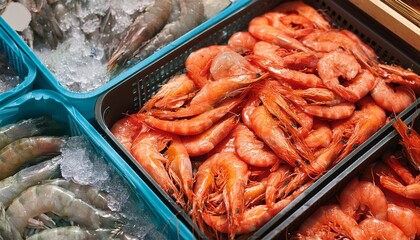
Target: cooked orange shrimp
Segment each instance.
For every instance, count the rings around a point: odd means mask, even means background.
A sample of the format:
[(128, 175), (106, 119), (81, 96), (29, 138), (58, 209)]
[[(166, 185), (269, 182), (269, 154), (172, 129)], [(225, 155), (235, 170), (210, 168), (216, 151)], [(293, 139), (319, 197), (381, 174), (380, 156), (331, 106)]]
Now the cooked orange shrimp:
[(267, 77), (269, 74), (245, 74), (245, 75), (226, 77), (221, 79), (217, 81), (213, 81), (207, 84), (200, 89), (192, 99), (190, 103), (185, 107), (176, 109), (176, 111), (156, 110), (152, 111), (152, 115), (159, 118), (164, 119), (168, 119), (190, 117), (198, 115), (203, 113), (212, 109), (219, 103), (225, 99), (229, 97), (234, 97), (241, 93), (251, 84), (259, 81)]
[(378, 76), (376, 85), (370, 92), (372, 97), (377, 104), (387, 111), (397, 114), (401, 112), (414, 102), (416, 98), (415, 94), (411, 88), (401, 85), (394, 88), (390, 85), (383, 79)]
[(330, 106), (326, 105), (320, 105), (308, 104), (300, 107), (307, 113), (317, 117), (324, 118), (322, 119), (334, 120), (345, 119), (351, 116), (356, 108), (354, 104), (355, 103), (347, 102), (342, 102), (344, 103), (339, 103), (335, 105)]
[(226, 50), (216, 55), (212, 61), (211, 65), (209, 70), (213, 81), (217, 81), (223, 79), (227, 77), (231, 77), (258, 73), (260, 71), (257, 67), (253, 65), (244, 57), (238, 53), (232, 50)]
[(274, 9), (274, 11), (283, 13), (287, 14), (296, 13), (312, 21), (312, 22), (318, 29), (323, 30), (327, 30), (332, 28), (330, 24), (328, 22), (317, 10), (301, 1), (290, 1), (292, 2), (287, 2), (280, 5)]
[(301, 157), (297, 151), (283, 131), (278, 125), (269, 112), (264, 106), (257, 106), (254, 110), (250, 118), (251, 122), (252, 128), (257, 136), (265, 142), (273, 151), (279, 157), (286, 162), (292, 166), (305, 167), (305, 161)]
[(256, 38), (267, 42), (272, 43), (285, 48), (292, 50), (309, 51), (301, 42), (294, 38), (287, 35), (280, 30), (270, 25), (270, 20), (266, 15), (262, 15), (252, 19), (249, 23), (248, 27), (248, 31)]
[(414, 168), (418, 171), (420, 171), (420, 137), (419, 133), (410, 127), (407, 126), (400, 118), (396, 117), (395, 121), (393, 124), (394, 127), (398, 132), (401, 137), (401, 142), (404, 148), (403, 148), (407, 155), (408, 155), (408, 159)]
[(255, 92), (252, 91), (247, 94), (247, 98), (244, 104), (242, 105), (241, 116), (242, 123), (249, 128), (251, 128), (250, 117), (254, 109), (261, 104), (261, 100), (260, 100)]
[(386, 198), (384, 194), (378, 186), (373, 183), (365, 181), (360, 181), (355, 177), (351, 182), (347, 184), (338, 196), (338, 200), (341, 208), (343, 212), (355, 219), (358, 220), (359, 216), (356, 215), (359, 209), (363, 212), (367, 211), (372, 214), (375, 218), (386, 220), (387, 218), (387, 202)]
[(376, 62), (377, 58), (378, 58), (374, 50), (360, 39), (357, 35), (350, 31), (342, 28), (341, 33), (345, 35), (351, 39), (356, 43), (357, 43), (360, 48), (361, 48), (368, 58), (374, 62)]
[(267, 207), (272, 207), (275, 203), (279, 197), (285, 197), (283, 196), (279, 196), (279, 190), (282, 185), (285, 185), (289, 183), (292, 175), (292, 168), (291, 166), (287, 164), (283, 164), (275, 171), (270, 173), (266, 180), (265, 202), (266, 202)]
[(358, 225), (355, 219), (354, 219), (341, 210), (339, 206), (335, 204), (331, 204), (329, 205), (324, 205), (319, 208), (308, 218), (300, 225), (299, 229), (296, 234), (298, 238), (308, 239), (306, 238), (315, 239), (318, 237), (323, 237), (318, 235), (320, 230), (327, 230), (332, 229), (335, 233), (349, 237), (356, 240), (363, 240), (367, 239), (364, 232)]
[(411, 184), (405, 185), (404, 185), (393, 177), (385, 175), (380, 175), (380, 182), (384, 188), (386, 188), (396, 193), (409, 199), (420, 199), (420, 182), (416, 182)]
[(130, 116), (125, 116), (117, 121), (113, 124), (110, 130), (111, 132), (118, 141), (129, 151), (130, 151), (132, 143), (137, 136), (142, 130), (146, 132), (146, 128), (138, 121)]
[(304, 143), (309, 147), (312, 148), (327, 147), (331, 142), (333, 134), (328, 122), (317, 119), (314, 119), (313, 129), (312, 129), (304, 139)]
[(198, 88), (202, 88), (205, 85), (210, 82), (209, 70), (213, 59), (216, 56), (220, 53), (227, 50), (232, 50), (231, 46), (225, 45), (210, 45), (212, 46), (205, 47), (197, 50), (191, 53), (187, 58), (185, 62), (185, 67), (189, 76), (194, 82)]
[(272, 12), (268, 12), (263, 15), (270, 20), (271, 25), (275, 28), (288, 36), (293, 38), (298, 39), (307, 35), (315, 30), (315, 27), (311, 21), (305, 17), (294, 13), (286, 14), (273, 11)]
[[(324, 84), (330, 89), (346, 100), (351, 102), (355, 102), (367, 95), (374, 86), (375, 82), (375, 77), (367, 71), (362, 71), (361, 67), (355, 58), (350, 54), (340, 50), (336, 50), (325, 55), (318, 61), (318, 72)], [(340, 83), (340, 77), (345, 79), (350, 83), (346, 86)]]
[(230, 152), (235, 153), (235, 147), (234, 143), (235, 129), (233, 129), (229, 134), (212, 149), (209, 153), (209, 155), (212, 155), (216, 153), (225, 152)]
[(355, 119), (359, 119), (355, 123), (352, 134), (348, 140), (344, 149), (340, 155), (337, 159), (338, 161), (342, 159), (346, 156), (353, 150), (359, 146), (364, 142), (383, 126), (385, 125), (386, 119), (386, 115), (385, 111), (374, 102), (370, 96), (366, 96), (355, 104), (360, 106), (361, 110), (357, 112)]
[(181, 206), (185, 206), (182, 196), (182, 192), (180, 192), (176, 186), (172, 181), (165, 167), (168, 162), (168, 159), (160, 153), (167, 145), (171, 141), (173, 136), (167, 133), (153, 130), (151, 130), (138, 136), (134, 141), (131, 148), (131, 152), (133, 156), (152, 178), (158, 183), (161, 188), (178, 202)]
[(228, 135), (231, 133), (236, 126), (239, 120), (239, 117), (234, 115), (228, 118), (224, 119), (219, 122), (214, 124), (213, 126), (202, 133), (197, 135), (185, 136), (181, 138), (182, 142), (184, 145), (187, 151), (190, 156), (197, 156), (205, 154), (209, 152), (220, 142)]
[(264, 41), (258, 41), (254, 46), (252, 50), (253, 54), (259, 56), (263, 57), (275, 63), (276, 64), (283, 66), (283, 57), (288, 54), (288, 50), (277, 45)]
[(253, 55), (249, 58), (258, 65), (270, 72), (273, 77), (281, 81), (283, 81), (292, 86), (296, 86), (301, 88), (318, 87), (326, 87), (321, 79), (314, 74), (308, 73), (303, 72), (286, 68), (267, 59), (265, 59), (255, 55)]
[(139, 113), (132, 116), (143, 122), (153, 128), (159, 129), (167, 132), (174, 133), (180, 135), (192, 135), (199, 134), (203, 132), (212, 126), (225, 115), (239, 104), (242, 100), (241, 96), (240, 98), (228, 99), (222, 103), (218, 107), (203, 113), (194, 117), (190, 119), (170, 120), (163, 120), (152, 116), (145, 113)]
[(191, 161), (186, 148), (185, 147), (177, 135), (172, 136), (170, 144), (165, 153), (168, 160), (168, 167), (169, 175), (178, 186), (181, 186), (183, 192), (189, 201), (185, 209), (189, 209), (190, 207), (188, 204), (191, 204), (193, 199), (193, 191), (192, 193), (193, 185), (193, 177)]
[(251, 52), (253, 50), (254, 46), (257, 42), (257, 38), (256, 40), (249, 32), (237, 32), (233, 34), (232, 34), (230, 38), (228, 40), (228, 45), (232, 47), (237, 53), (244, 54)]
[(359, 223), (360, 228), (365, 232), (367, 239), (379, 239), (392, 240), (396, 239), (403, 240), (408, 240), (408, 238), (403, 232), (403, 231), (392, 223), (385, 220), (379, 219), (372, 217), (371, 217), (364, 220)]
[(207, 159), (199, 168), (196, 174), (196, 182), (194, 188), (195, 197), (193, 207), (193, 215), (197, 216), (204, 212), (204, 207), (206, 200), (206, 195), (211, 192), (213, 187), (222, 188), (224, 201), (227, 210), (228, 228), (228, 232), (231, 237), (235, 235), (237, 227), (238, 227), (244, 211), (244, 191), (248, 181), (249, 170), (247, 164), (241, 160), (233, 153), (218, 153)]
[(412, 210), (408, 208), (403, 207), (393, 204), (388, 204), (388, 221), (394, 224), (400, 229), (404, 232), (405, 235), (410, 239), (414, 239), (417, 237), (415, 236), (420, 236), (420, 215)]
[[(235, 234), (241, 234), (255, 231), (262, 226), (276, 215), (294, 200), (298, 196), (308, 188), (311, 184), (305, 184), (298, 189), (291, 195), (281, 200), (276, 202), (273, 206), (269, 207), (266, 205), (259, 205), (249, 208), (244, 211), (243, 216), (239, 222), (239, 226), (235, 230)], [(228, 232), (228, 228), (229, 226), (227, 217), (223, 215), (218, 216), (209, 214), (205, 212), (203, 214), (203, 218), (208, 225), (219, 232), (226, 233)]]
[(283, 65), (288, 68), (295, 70), (297, 70), (308, 73), (312, 73), (316, 72), (317, 64), (321, 56), (320, 54), (313, 52), (295, 52), (297, 53), (292, 53), (287, 55), (283, 57)]
[[(394, 74), (403, 78), (404, 79), (406, 84), (410, 86), (419, 86), (420, 84), (420, 76), (414, 72), (410, 70), (402, 68), (401, 66), (396, 65), (378, 64), (379, 67), (384, 70), (389, 74)], [(402, 84), (405, 82), (401, 81), (400, 83)]]
[(420, 180), (420, 179), (416, 179), (416, 177), (411, 173), (410, 169), (403, 165), (402, 160), (398, 158), (397, 157), (397, 156), (393, 154), (389, 154), (391, 155), (387, 156), (383, 159), (388, 166), (407, 184), (411, 184), (416, 182)]
[(0, 151), (0, 180), (11, 176), (17, 172), (21, 166), (30, 162), (36, 160), (41, 157), (58, 155), (66, 142), (66, 137), (38, 136), (33, 137), (22, 138), (13, 142), (9, 144)]
[(293, 89), (292, 92), (306, 100), (306, 103), (314, 104), (318, 104), (333, 105), (343, 102), (344, 100), (339, 97), (332, 91), (326, 88), (308, 88), (306, 89)]
[(344, 34), (342, 30), (334, 29), (326, 31), (320, 31), (312, 33), (308, 35), (302, 39), (303, 44), (308, 47), (312, 50), (320, 52), (329, 52), (336, 51), (340, 49), (343, 49), (353, 54), (357, 60), (361, 62), (364, 67), (374, 74), (377, 74), (375, 70), (371, 67), (378, 63), (372, 60), (366, 54), (361, 46), (351, 38)]
[(235, 130), (235, 136), (234, 141), (236, 152), (240, 157), (244, 161), (250, 165), (261, 167), (269, 167), (280, 161), (279, 157), (277, 157), (274, 153), (265, 143), (258, 139), (255, 135), (249, 128), (242, 124), (239, 124)]
[(158, 92), (151, 97), (142, 107), (141, 111), (148, 111), (155, 107), (162, 109), (174, 109), (180, 107), (188, 100), (193, 97), (195, 88), (196, 88), (194, 83), (187, 74), (178, 74), (169, 79), (166, 83), (162, 85)]

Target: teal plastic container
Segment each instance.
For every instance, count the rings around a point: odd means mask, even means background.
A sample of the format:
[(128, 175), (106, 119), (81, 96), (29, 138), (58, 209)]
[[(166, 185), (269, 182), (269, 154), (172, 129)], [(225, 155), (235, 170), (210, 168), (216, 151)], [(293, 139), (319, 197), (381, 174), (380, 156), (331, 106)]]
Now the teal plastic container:
[(3, 27), (15, 41), (20, 48), (33, 60), (38, 70), (38, 75), (35, 84), (35, 88), (51, 89), (57, 91), (67, 99), (79, 110), (85, 118), (92, 123), (94, 122), (94, 109), (97, 98), (112, 87), (133, 75), (138, 71), (169, 53), (182, 44), (198, 34), (231, 15), (233, 13), (247, 5), (252, 0), (237, 0), (216, 15), (209, 19), (171, 43), (164, 47), (137, 64), (125, 70), (100, 87), (90, 92), (79, 93), (73, 92), (63, 87), (53, 74), (41, 61), (12, 28), (0, 17), (0, 27)]
[(20, 96), (32, 90), (34, 83), (36, 75), (36, 69), (35, 65), (25, 54), (14, 42), (12, 38), (0, 27), (0, 52), (2, 55), (5, 54), (7, 60), (7, 64), (15, 71), (21, 80), (21, 83), (12, 89), (6, 92), (0, 93), (0, 104), (5, 103), (16, 97)]
[(95, 152), (105, 161), (107, 165), (118, 173), (129, 189), (129, 193), (134, 195), (135, 202), (134, 207), (139, 207), (143, 213), (147, 214), (152, 221), (151, 224), (155, 226), (157, 231), (161, 235), (158, 239), (165, 237), (167, 239), (193, 239), (194, 237), (189, 229), (187, 229), (156, 195), (139, 177), (128, 165), (110, 146), (104, 139), (68, 101), (63, 98), (57, 93), (50, 90), (35, 90), (24, 95), (0, 107), (0, 126), (16, 122), (23, 119), (32, 118), (43, 116), (48, 116), (57, 121), (67, 126), (69, 132), (69, 136), (83, 136), (92, 147)]

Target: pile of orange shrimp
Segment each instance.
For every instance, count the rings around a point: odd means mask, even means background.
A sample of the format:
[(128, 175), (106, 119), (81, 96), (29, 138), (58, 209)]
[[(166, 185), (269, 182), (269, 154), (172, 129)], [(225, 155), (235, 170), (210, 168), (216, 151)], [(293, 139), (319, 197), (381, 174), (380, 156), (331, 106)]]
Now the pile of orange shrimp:
[(207, 46), (191, 53), (185, 61), (186, 72), (172, 77), (160, 89), (142, 108), (138, 113), (128, 115), (114, 124), (111, 131), (155, 181), (187, 212), (204, 233), (210, 236), (234, 238), (239, 235), (255, 231), (278, 213), (320, 176), (365, 141), (386, 123), (388, 114), (400, 112), (414, 102), (420, 89), (420, 77), (415, 73), (400, 67), (380, 63), (373, 50), (352, 33), (346, 30), (335, 29), (313, 8), (301, 2), (288, 2), (250, 21), (248, 31), (238, 32), (232, 35), (227, 44)]
[(403, 147), (383, 154), (379, 160), (373, 163), (359, 176), (353, 179), (344, 188), (333, 200), (320, 208), (311, 216), (305, 220), (291, 238), (296, 239), (336, 239), (340, 238), (363, 239), (418, 239), (420, 235), (420, 184), (419, 157), (420, 137), (416, 131), (405, 124), (401, 119), (397, 118), (394, 125), (401, 137)]

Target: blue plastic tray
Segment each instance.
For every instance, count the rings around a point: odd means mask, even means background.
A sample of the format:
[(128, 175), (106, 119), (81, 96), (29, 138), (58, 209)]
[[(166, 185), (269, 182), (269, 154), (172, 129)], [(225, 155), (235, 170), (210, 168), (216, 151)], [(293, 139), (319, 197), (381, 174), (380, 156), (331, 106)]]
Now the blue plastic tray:
[(18, 121), (24, 119), (42, 116), (49, 116), (53, 119), (66, 125), (69, 130), (69, 136), (84, 136), (99, 156), (103, 158), (111, 168), (116, 170), (126, 183), (129, 188), (131, 194), (135, 194), (136, 201), (145, 213), (149, 215), (157, 229), (162, 234), (168, 239), (192, 239), (194, 235), (177, 218), (125, 162), (110, 146), (103, 138), (86, 120), (79, 112), (57, 93), (50, 90), (35, 90), (24, 95), (0, 107), (0, 126)]
[(171, 43), (157, 51), (153, 54), (137, 64), (125, 70), (102, 86), (90, 92), (79, 93), (73, 92), (63, 87), (48, 68), (40, 60), (27, 45), (11, 27), (0, 17), (0, 27), (3, 27), (15, 41), (20, 48), (33, 60), (38, 70), (38, 76), (35, 82), (35, 88), (51, 89), (57, 91), (66, 98), (81, 112), (83, 116), (87, 118), (90, 122), (94, 122), (94, 106), (99, 95), (100, 95), (118, 83), (131, 76), (136, 72), (160, 58), (170, 52), (183, 43), (187, 41), (204, 30), (212, 26), (230, 15), (250, 2), (252, 0), (237, 0), (229, 6), (213, 17), (198, 26)]
[(0, 28), (0, 51), (3, 55), (5, 52), (8, 63), (8, 65), (14, 69), (22, 81), (19, 85), (8, 91), (4, 92), (0, 94), (0, 104), (5, 103), (16, 97), (20, 96), (32, 90), (34, 83), (36, 75), (36, 70), (35, 65), (13, 41), (13, 40), (4, 30)]

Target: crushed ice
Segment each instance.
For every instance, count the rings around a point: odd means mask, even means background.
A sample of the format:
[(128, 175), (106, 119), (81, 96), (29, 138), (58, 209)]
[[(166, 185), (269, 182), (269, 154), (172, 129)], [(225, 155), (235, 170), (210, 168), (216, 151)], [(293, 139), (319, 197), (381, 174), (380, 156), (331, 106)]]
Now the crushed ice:
[(5, 54), (4, 54), (0, 52), (0, 94), (11, 90), (20, 84), (22, 80), (21, 79), (18, 75), (15, 70), (8, 65)]

